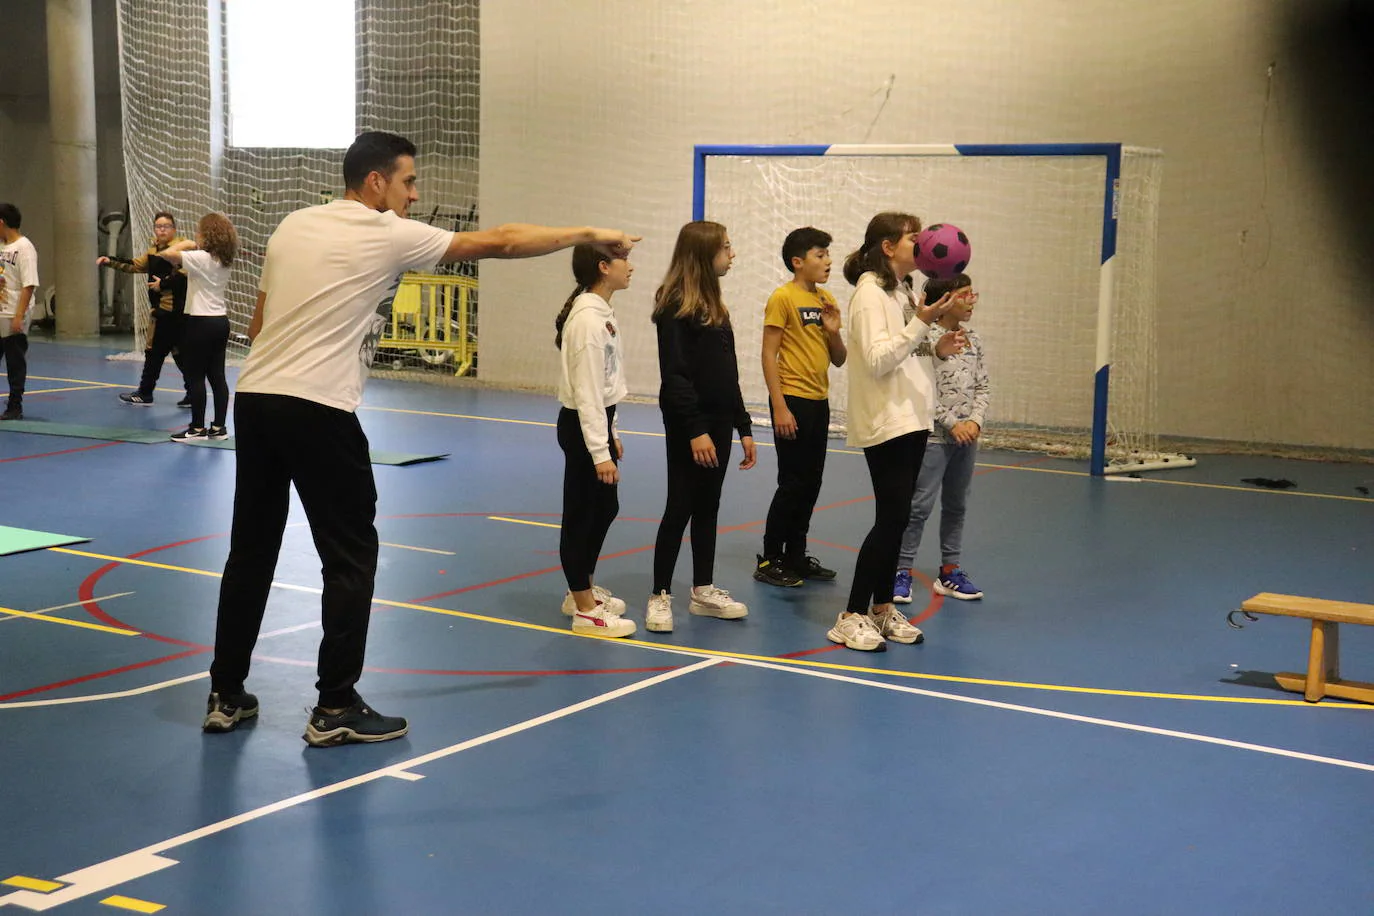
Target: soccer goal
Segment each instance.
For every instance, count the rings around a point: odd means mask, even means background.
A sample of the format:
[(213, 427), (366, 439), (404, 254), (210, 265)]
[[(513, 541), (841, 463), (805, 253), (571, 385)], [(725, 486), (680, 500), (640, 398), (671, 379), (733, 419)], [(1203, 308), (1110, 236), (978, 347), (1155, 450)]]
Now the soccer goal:
[[(992, 387), (985, 444), (1089, 459), (1093, 475), (1189, 466), (1193, 459), (1161, 452), (1156, 411), (1155, 246), (1163, 156), (1157, 151), (1106, 143), (989, 145), (700, 145), (695, 148), (693, 216), (725, 224), (738, 257), (724, 284), (741, 354), (760, 353), (763, 305), (771, 291), (789, 276), (780, 259), (781, 242), (791, 229), (811, 224), (833, 235), (831, 290), (843, 307), (850, 293), (840, 271), (843, 258), (860, 244), (868, 218), (886, 209), (913, 212), (926, 224), (950, 222), (967, 232), (973, 249), (968, 271), (981, 295), (973, 323), (987, 348)], [(741, 380), (747, 402), (767, 406), (767, 395), (759, 360), (741, 359)], [(832, 370), (831, 404), (842, 414), (846, 395), (845, 370)]]

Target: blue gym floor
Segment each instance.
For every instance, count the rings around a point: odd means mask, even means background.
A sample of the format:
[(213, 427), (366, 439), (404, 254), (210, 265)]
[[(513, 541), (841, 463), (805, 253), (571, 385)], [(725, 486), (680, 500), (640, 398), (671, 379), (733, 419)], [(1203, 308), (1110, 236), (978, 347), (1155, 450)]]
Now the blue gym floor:
[[(376, 467), (382, 552), (363, 695), (383, 711), (409, 717), (410, 736), (379, 745), (310, 750), (300, 738), (314, 690), (319, 564), (304, 524), (289, 528), (249, 688), (261, 698), (261, 717), (227, 736), (200, 733), (216, 598), (230, 527), (234, 457), (229, 451), (0, 432), (0, 525), (89, 537), (89, 543), (0, 557), (0, 697), (0, 909), (87, 914), (500, 914), (579, 913), (995, 914), (1374, 913), (1374, 707), (1335, 701), (1312, 705), (1276, 688), (1272, 673), (1306, 667), (1307, 622), (1266, 617), (1237, 631), (1225, 618), (1249, 594), (1270, 591), (1370, 602), (1374, 592), (1373, 467), (1205, 456), (1196, 468), (1119, 482), (1088, 478), (1082, 463), (986, 451), (971, 499), (964, 564), (988, 596), (967, 604), (923, 594), (909, 607), (928, 639), (875, 655), (832, 648), (823, 634), (843, 605), (857, 548), (872, 519), (871, 492), (862, 455), (835, 441), (812, 531), (812, 552), (841, 571), (839, 582), (778, 591), (750, 578), (776, 471), (766, 429), (757, 469), (727, 475), (716, 579), (751, 608), (744, 622), (690, 617), (680, 596), (673, 635), (641, 628), (665, 477), (657, 407), (624, 405), (621, 517), (610, 532), (597, 580), (625, 598), (641, 630), (631, 642), (586, 639), (567, 632), (557, 551), (562, 460), (553, 437), (557, 405), (549, 396), (372, 380), (360, 415), (375, 450), (452, 455), (427, 465)], [(107, 360), (105, 349), (34, 342), (27, 419), (174, 431), (186, 423), (170, 362), (152, 409), (125, 408), (114, 396), (135, 386), (139, 363)], [(1374, 681), (1372, 628), (1342, 627), (1345, 676)], [(1280, 492), (1241, 483), (1243, 477), (1291, 478), (1298, 487)], [(932, 522), (920, 562), (928, 577), (938, 539)], [(675, 586), (685, 596), (691, 562), (684, 546)]]

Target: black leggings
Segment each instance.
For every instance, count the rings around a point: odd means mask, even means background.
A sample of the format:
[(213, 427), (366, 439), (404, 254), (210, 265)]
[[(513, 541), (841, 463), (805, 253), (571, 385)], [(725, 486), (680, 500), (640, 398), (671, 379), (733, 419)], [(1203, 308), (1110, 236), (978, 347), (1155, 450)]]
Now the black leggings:
[(214, 426), (224, 427), (228, 416), (229, 392), (225, 374), (226, 348), (230, 330), (227, 316), (185, 316), (179, 345), (180, 363), (185, 378), (187, 394), (191, 403), (191, 427), (205, 427), (207, 377), (214, 397)]
[[(618, 485), (602, 483), (597, 477), (593, 460), (584, 440), (577, 411), (565, 407), (560, 410), (557, 422), (557, 441), (565, 456), (563, 487), (563, 514), (559, 545), (560, 559), (570, 591), (583, 591), (590, 589), (598, 558), (607, 533), (619, 510)], [(607, 430), (611, 430), (616, 409), (613, 405), (606, 408)], [(611, 441), (611, 459), (616, 462), (615, 442)]]
[(873, 486), (875, 502), (875, 521), (863, 542), (856, 563), (854, 578), (847, 606), (849, 612), (866, 613), (871, 605), (891, 604), (893, 597), (893, 588), (902, 536), (908, 522), (911, 502), (929, 434), (928, 429), (906, 434), (863, 450)]
[(146, 399), (152, 399), (166, 356), (171, 355), (178, 369), (185, 375), (180, 352), (181, 337), (186, 317), (182, 314), (154, 308), (150, 328), (150, 338), (145, 353), (145, 358), (138, 393)]
[(690, 520), (694, 586), (712, 585), (718, 512), (723, 483), (731, 449), (733, 430), (730, 417), (709, 418), (709, 434), (716, 450), (717, 468), (702, 467), (693, 460), (689, 435), (671, 430), (666, 431), (667, 473), (667, 500), (655, 543), (652, 593), (671, 592), (671, 583), (683, 535)]
[[(26, 355), (28, 348), (28, 340), (26, 332), (4, 336), (0, 341), (0, 358), (5, 362), (9, 389), (8, 398), (8, 407), (16, 410), (21, 409), (27, 374), (27, 364)], [(9, 321), (6, 317), (0, 320)]]

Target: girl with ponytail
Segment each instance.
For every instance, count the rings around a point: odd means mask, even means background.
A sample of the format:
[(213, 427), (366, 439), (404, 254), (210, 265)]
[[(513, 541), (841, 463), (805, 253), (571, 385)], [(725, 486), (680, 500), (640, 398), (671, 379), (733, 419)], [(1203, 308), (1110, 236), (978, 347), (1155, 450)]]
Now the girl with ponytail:
[(563, 519), (560, 535), (560, 559), (569, 590), (561, 606), (574, 632), (601, 637), (628, 637), (636, 631), (634, 622), (622, 617), (626, 603), (592, 582), (596, 563), (609, 527), (618, 513), (618, 462), (624, 451), (615, 426), (616, 405), (627, 395), (618, 325), (610, 301), (615, 292), (628, 288), (633, 269), (627, 258), (614, 258), (595, 246), (584, 244), (573, 247), (572, 268), (577, 285), (555, 320), (555, 344), (560, 350), (559, 412), (556, 439), (565, 456), (563, 488)]

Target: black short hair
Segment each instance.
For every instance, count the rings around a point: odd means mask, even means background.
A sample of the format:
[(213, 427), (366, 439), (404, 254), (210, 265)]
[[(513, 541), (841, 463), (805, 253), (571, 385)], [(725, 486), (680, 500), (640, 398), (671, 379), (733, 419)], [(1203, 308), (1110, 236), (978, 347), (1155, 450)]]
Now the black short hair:
[(808, 226), (791, 231), (784, 241), (781, 252), (783, 263), (789, 271), (796, 272), (791, 260), (795, 257), (800, 257), (804, 259), (812, 248), (828, 249), (832, 241), (832, 236), (821, 230)]
[(174, 229), (176, 228), (177, 224), (176, 218), (171, 212), (164, 210), (159, 210), (154, 214), (153, 221), (155, 225), (159, 219), (165, 219), (171, 222)]
[(397, 159), (402, 156), (416, 157), (417, 150), (414, 144), (402, 136), (380, 131), (371, 131), (359, 135), (346, 151), (343, 161), (343, 176), (345, 187), (350, 190), (358, 190), (371, 172), (376, 171), (389, 178), (395, 170)]
[(6, 202), (0, 202), (0, 221), (2, 221), (11, 229), (16, 230), (20, 228), (22, 221), (22, 215), (20, 211), (14, 204)]
[(962, 288), (971, 286), (972, 282), (968, 274), (960, 273), (947, 278), (939, 279), (928, 279), (924, 285), (925, 301), (927, 305), (932, 304), (947, 294)]

